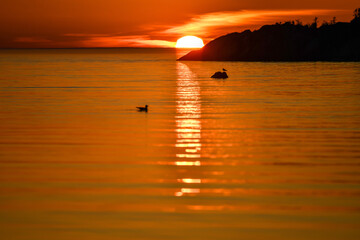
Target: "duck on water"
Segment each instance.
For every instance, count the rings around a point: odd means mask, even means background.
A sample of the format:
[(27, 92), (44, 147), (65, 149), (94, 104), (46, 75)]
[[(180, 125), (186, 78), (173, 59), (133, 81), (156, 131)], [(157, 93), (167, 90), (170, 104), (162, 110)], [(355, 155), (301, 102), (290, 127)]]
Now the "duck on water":
[(145, 105), (145, 107), (136, 107), (139, 112), (148, 112), (148, 105)]

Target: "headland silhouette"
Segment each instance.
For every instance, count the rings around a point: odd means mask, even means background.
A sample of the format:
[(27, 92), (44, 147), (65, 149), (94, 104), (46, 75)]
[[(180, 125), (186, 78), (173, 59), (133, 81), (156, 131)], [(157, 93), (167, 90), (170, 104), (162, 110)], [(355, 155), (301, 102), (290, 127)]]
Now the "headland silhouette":
[(273, 25), (264, 25), (260, 29), (253, 31), (247, 30), (240, 33), (236, 32), (219, 37), (205, 45), (202, 49), (192, 51), (177, 60), (208, 61), (360, 61), (360, 7), (354, 11), (354, 18), (349, 22), (336, 22), (335, 16), (331, 22), (324, 22), (320, 27), (316, 16), (312, 24), (303, 25), (299, 20), (282, 23), (277, 23)]

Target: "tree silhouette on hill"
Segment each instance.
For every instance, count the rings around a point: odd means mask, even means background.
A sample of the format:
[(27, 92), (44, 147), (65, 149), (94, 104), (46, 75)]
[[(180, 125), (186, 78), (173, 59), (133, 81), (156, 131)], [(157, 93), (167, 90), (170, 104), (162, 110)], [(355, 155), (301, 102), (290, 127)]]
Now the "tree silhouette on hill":
[(353, 23), (360, 23), (360, 8), (356, 8), (358, 9), (355, 9), (354, 14), (354, 19), (350, 22)]

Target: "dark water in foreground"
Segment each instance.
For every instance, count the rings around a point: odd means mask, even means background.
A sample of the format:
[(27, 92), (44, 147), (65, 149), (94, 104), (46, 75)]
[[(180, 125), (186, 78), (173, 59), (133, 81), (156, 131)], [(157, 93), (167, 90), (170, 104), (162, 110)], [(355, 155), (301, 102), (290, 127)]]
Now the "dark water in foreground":
[[(0, 50), (0, 234), (2, 239), (51, 240), (76, 239), (96, 240), (119, 239), (349, 239), (360, 239), (360, 63), (258, 63), (236, 62), (176, 62), (175, 50)], [(226, 81), (209, 79), (212, 73), (225, 67), (231, 77)], [(150, 104), (149, 113), (137, 113), (134, 106)]]

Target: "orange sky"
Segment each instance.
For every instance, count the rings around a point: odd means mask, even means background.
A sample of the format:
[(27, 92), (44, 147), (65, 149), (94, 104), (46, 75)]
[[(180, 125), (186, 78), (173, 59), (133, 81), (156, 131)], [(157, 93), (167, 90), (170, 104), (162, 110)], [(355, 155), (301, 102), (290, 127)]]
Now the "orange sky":
[(275, 23), (277, 21), (300, 19), (304, 22), (310, 22), (314, 16), (318, 16), (320, 21), (329, 20), (335, 15), (339, 21), (349, 21), (355, 8), (360, 7), (359, 0), (327, 0), (306, 0), (294, 2), (282, 0), (185, 0), (179, 1), (157, 0), (7, 0), (2, 0), (0, 10), (0, 48), (65, 47), (124, 47), (128, 46), (151, 47), (173, 47), (177, 38), (187, 35), (195, 35), (204, 39), (205, 43), (221, 35), (231, 32), (257, 28), (262, 25)]

